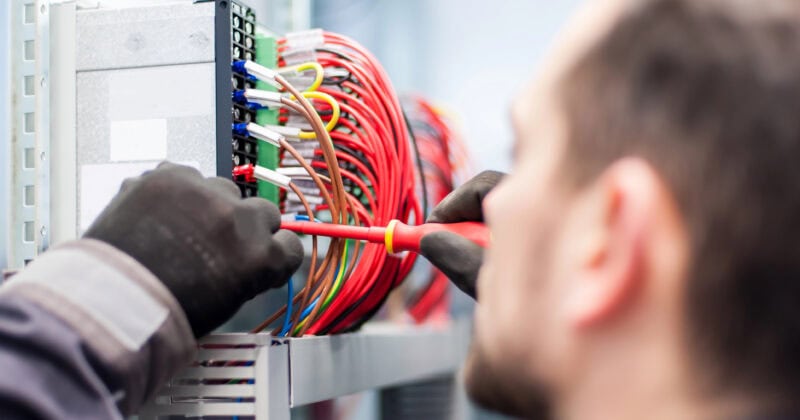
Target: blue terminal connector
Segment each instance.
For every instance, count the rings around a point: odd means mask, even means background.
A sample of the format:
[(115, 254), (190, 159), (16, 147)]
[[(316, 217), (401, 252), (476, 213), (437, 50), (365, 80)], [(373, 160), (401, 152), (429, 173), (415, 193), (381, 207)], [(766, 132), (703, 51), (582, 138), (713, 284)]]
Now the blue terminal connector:
[(239, 61), (234, 61), (232, 64), (232, 70), (237, 73), (245, 75), (249, 75), (248, 70), (247, 72), (246, 65), (247, 61), (245, 60), (237, 60)]
[(270, 109), (265, 106), (255, 102), (250, 102), (247, 98), (244, 90), (236, 90), (232, 92), (232, 98), (233, 102), (247, 106), (251, 110), (257, 111), (263, 109)]
[(245, 95), (245, 91), (243, 90), (234, 90), (232, 93), (232, 99), (235, 103), (246, 104), (248, 101)]
[(257, 77), (251, 74), (247, 71), (246, 66), (247, 60), (239, 60), (232, 63), (232, 68), (233, 72), (240, 74), (246, 77), (250, 81), (255, 82), (259, 80)]
[(250, 134), (248, 128), (247, 130), (248, 123), (235, 123), (233, 124), (232, 125), (232, 129), (233, 133), (237, 134), (242, 136), (249, 137)]

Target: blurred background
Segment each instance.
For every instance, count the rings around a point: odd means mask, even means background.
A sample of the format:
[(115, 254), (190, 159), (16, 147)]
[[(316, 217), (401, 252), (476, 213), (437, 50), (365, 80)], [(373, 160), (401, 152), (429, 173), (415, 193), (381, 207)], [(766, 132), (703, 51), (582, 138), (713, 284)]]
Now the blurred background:
[(477, 171), (485, 169), (509, 170), (512, 136), (508, 119), (508, 105), (522, 86), (530, 80), (534, 70), (561, 26), (578, 4), (578, 0), (549, 1), (545, 0), (501, 0), (490, 2), (474, 0), (320, 0), (311, 2), (311, 25), (351, 36), (371, 50), (384, 65), (399, 92), (420, 92), (454, 114), (459, 121)]

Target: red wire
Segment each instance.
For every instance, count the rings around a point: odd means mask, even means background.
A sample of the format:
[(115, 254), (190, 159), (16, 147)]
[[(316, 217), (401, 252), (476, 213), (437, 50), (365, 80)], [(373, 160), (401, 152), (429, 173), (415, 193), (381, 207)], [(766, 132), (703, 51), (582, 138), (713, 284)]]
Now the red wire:
[[(341, 90), (325, 86), (317, 90), (334, 97), (340, 105), (342, 116), (331, 136), (335, 146), (340, 146), (336, 153), (342, 176), (362, 191), (366, 206), (356, 199), (351, 199), (364, 225), (385, 226), (390, 220), (397, 219), (407, 223), (412, 220), (421, 221), (422, 211), (416, 188), (416, 166), (410, 148), (410, 138), (399, 100), (386, 73), (374, 57), (357, 43), (337, 34), (324, 33), (326, 47), (342, 50), (353, 61), (341, 59), (338, 55), (321, 51), (317, 51), (317, 61), (325, 68), (337, 68), (347, 71), (359, 83), (343, 82)], [(356, 266), (328, 307), (306, 331), (311, 334), (318, 333), (339, 318), (343, 318), (329, 331), (334, 333), (342, 331), (372, 312), (412, 269), (417, 255), (388, 256), (381, 245), (365, 244)], [(426, 145), (421, 153), (438, 167), (444, 167), (436, 152)], [(326, 113), (330, 108), (326, 104), (314, 100), (315, 109)], [(313, 160), (312, 167), (323, 170), (328, 169), (322, 160)], [(279, 52), (286, 52), (285, 40), (280, 40)], [(344, 311), (361, 301), (346, 317)], [(326, 206), (317, 206), (317, 210), (325, 210)], [(435, 187), (436, 194), (440, 194), (441, 188)], [(429, 297), (424, 302), (433, 301), (435, 297)], [(315, 151), (315, 155), (321, 155), (321, 151)]]

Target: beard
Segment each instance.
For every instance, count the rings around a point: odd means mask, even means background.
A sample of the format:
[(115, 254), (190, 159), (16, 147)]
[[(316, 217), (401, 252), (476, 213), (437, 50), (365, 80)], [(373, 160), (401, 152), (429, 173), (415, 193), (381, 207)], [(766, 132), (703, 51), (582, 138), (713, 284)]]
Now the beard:
[(548, 420), (552, 418), (552, 404), (551, 399), (543, 386), (528, 376), (523, 366), (506, 363), (501, 366), (491, 361), (478, 341), (473, 341), (465, 366), (465, 378), (467, 392), (471, 400), (483, 408), (511, 416), (539, 420)]

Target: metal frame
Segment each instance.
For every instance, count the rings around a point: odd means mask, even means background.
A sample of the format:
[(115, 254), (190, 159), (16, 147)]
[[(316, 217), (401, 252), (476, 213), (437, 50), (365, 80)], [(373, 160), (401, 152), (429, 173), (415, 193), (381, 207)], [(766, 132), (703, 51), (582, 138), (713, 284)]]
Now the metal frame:
[[(26, 87), (26, 82), (31, 81), (36, 85), (37, 72), (36, 55), (44, 52), (36, 44), (37, 25), (36, 19), (25, 21), (26, 11), (35, 13), (37, 4), (34, 0), (12, 0), (10, 8), (10, 36), (11, 40), (10, 57), (11, 103), (9, 164), (11, 176), (8, 211), (9, 219), (8, 240), (8, 268), (15, 269), (23, 267), (25, 263), (35, 257), (37, 248), (36, 225), (37, 201), (30, 205), (30, 199), (26, 204), (26, 192), (36, 188), (36, 158), (36, 138), (37, 124), (42, 115), (36, 116), (36, 96), (42, 89), (34, 87), (33, 95)], [(31, 45), (35, 46), (34, 58), (25, 49)], [(34, 193), (34, 200), (38, 197), (38, 193)]]
[(74, 0), (61, 0), (51, 2), (50, 17), (50, 38), (57, 48), (51, 48), (50, 61), (50, 103), (51, 107), (50, 118), (51, 129), (50, 160), (50, 202), (51, 206), (49, 236), (51, 246), (77, 237), (77, 166), (76, 157), (77, 153), (76, 134), (76, 4)]
[(215, 0), (215, 11), (214, 20), (215, 42), (214, 48), (215, 58), (215, 88), (216, 96), (215, 100), (216, 116), (216, 172), (217, 176), (229, 178), (233, 167), (231, 153), (223, 152), (231, 150), (231, 126), (233, 121), (231, 111), (233, 104), (231, 94), (231, 76), (232, 72), (231, 65), (231, 13), (228, 1)]
[(144, 420), (170, 416), (252, 416), (257, 420), (285, 420), (290, 418), (290, 408), (373, 389), (406, 384), (456, 375), (465, 356), (469, 338), (469, 323), (457, 322), (441, 327), (416, 327), (385, 323), (368, 324), (362, 332), (331, 336), (293, 338), (289, 339), (273, 337), (267, 334), (222, 334), (209, 336), (200, 343), (200, 351), (194, 365), (173, 378), (138, 415)]
[[(11, 2), (3, 2), (0, 6), (0, 127), (4, 127), (0, 133), (0, 226), (9, 226), (10, 199), (9, 192), (11, 175), (10, 166), (11, 113), (10, 109), (11, 103), (11, 86), (10, 63), (11, 57), (10, 53), (11, 41)], [(0, 273), (7, 267), (9, 234), (7, 229), (3, 229), (4, 234), (0, 238)], [(0, 275), (1, 284), (4, 276)]]
[(46, 251), (50, 243), (49, 234), (50, 220), (50, 98), (50, 18), (51, 4), (49, 0), (37, 0), (35, 4), (36, 21), (35, 86), (35, 118), (36, 122), (35, 137), (35, 146), (37, 162), (35, 166), (35, 191), (36, 195), (35, 212), (35, 238), (36, 254)]

